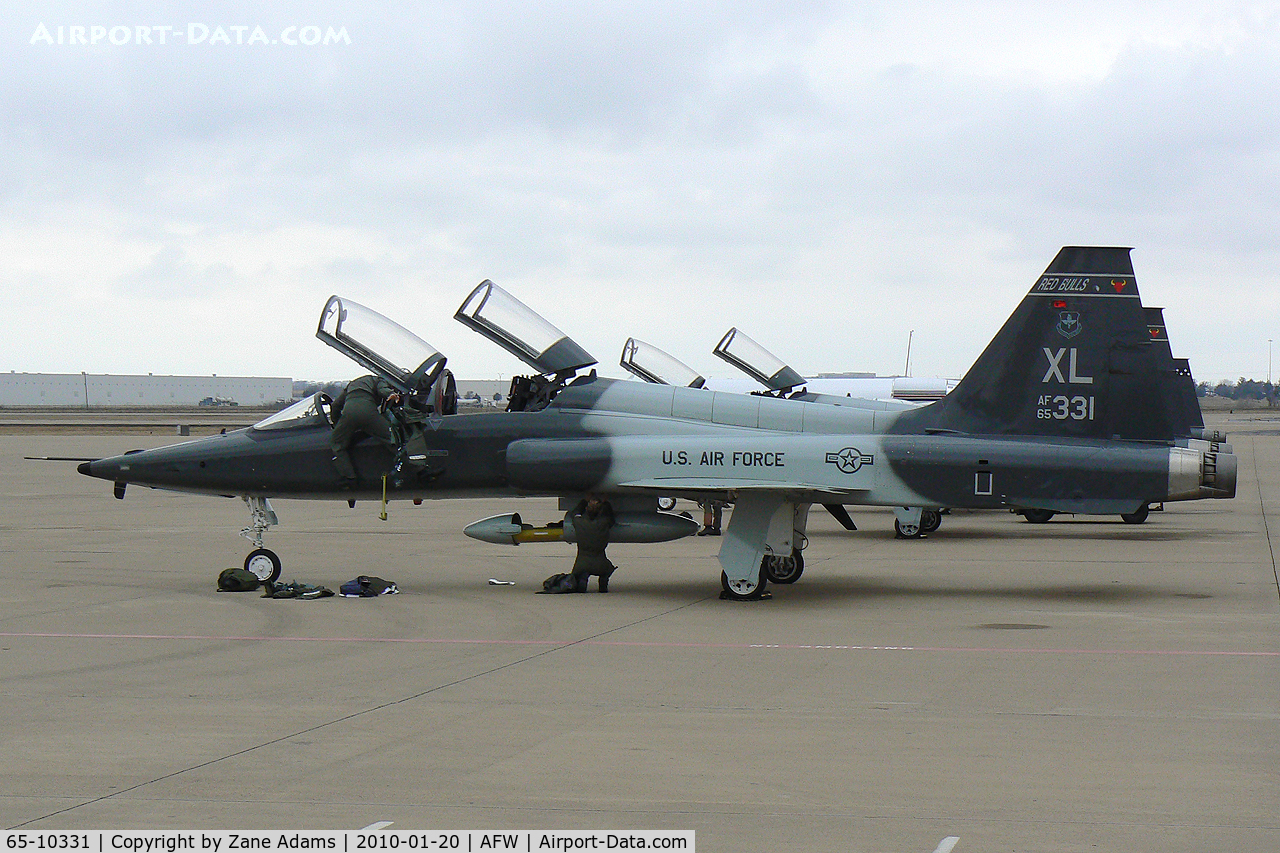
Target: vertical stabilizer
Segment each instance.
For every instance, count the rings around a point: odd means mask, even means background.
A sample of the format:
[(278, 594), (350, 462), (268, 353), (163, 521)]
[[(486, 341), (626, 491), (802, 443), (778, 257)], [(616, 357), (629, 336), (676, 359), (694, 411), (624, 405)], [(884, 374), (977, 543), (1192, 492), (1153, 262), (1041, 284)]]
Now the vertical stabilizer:
[(1190, 437), (1194, 429), (1203, 428), (1204, 423), (1194, 379), (1187, 359), (1175, 359), (1172, 353), (1162, 308), (1144, 307), (1148, 331), (1162, 376), (1162, 386), (1172, 411), (1174, 433), (1178, 437)]
[(956, 388), (941, 401), (902, 418), (899, 429), (956, 431), (971, 434), (1169, 441), (1173, 436), (1169, 407), (1162, 392), (1160, 373), (1140, 299), (1128, 247), (1063, 247)]

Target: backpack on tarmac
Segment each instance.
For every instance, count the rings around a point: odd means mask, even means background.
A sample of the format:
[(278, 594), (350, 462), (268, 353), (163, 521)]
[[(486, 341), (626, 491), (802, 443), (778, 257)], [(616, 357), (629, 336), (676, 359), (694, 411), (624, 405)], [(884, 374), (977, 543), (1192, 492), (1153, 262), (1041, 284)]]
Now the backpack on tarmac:
[(568, 573), (559, 573), (549, 576), (543, 583), (543, 589), (536, 594), (550, 594), (581, 593), (586, 591), (587, 578), (585, 576), (579, 579)]
[(343, 583), (340, 587), (340, 594), (345, 597), (376, 597), (382, 595), (399, 594), (398, 586), (394, 583), (375, 576), (359, 576), (353, 580)]
[(260, 581), (254, 574), (242, 568), (234, 567), (223, 570), (220, 574), (218, 580), (218, 591), (253, 591), (259, 587)]

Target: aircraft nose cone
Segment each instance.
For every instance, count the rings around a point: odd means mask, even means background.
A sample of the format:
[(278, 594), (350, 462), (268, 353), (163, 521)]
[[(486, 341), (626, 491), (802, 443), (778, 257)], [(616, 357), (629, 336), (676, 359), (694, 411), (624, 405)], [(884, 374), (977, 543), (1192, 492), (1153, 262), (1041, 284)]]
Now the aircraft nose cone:
[(109, 457), (82, 463), (77, 468), (78, 472), (84, 475), (109, 480), (118, 480), (121, 473), (121, 467), (119, 457)]

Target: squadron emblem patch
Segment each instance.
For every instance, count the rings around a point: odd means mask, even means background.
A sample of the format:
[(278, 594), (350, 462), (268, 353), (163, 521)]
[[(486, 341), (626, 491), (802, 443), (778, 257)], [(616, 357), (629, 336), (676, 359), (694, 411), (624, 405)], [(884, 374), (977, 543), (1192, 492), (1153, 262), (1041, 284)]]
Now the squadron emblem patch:
[(1068, 339), (1074, 338), (1081, 332), (1083, 327), (1080, 318), (1080, 313), (1076, 311), (1063, 311), (1059, 313), (1059, 319), (1056, 329), (1060, 335)]

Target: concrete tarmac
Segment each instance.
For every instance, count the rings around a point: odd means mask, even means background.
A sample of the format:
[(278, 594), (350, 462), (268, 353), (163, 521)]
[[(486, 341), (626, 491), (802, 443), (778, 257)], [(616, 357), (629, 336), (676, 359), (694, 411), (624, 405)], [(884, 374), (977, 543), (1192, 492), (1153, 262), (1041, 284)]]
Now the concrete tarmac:
[(1003, 513), (955, 513), (927, 540), (895, 541), (889, 512), (851, 509), (860, 532), (846, 533), (822, 510), (812, 513), (804, 579), (755, 604), (720, 601), (716, 538), (610, 548), (619, 569), (609, 595), (534, 596), (543, 578), (570, 565), (570, 545), (494, 546), (463, 537), (465, 523), (509, 509), (540, 522), (557, 517), (553, 499), (393, 503), (384, 523), (375, 504), (273, 502), (282, 520), (266, 542), (285, 559), (284, 577), (336, 587), (361, 573), (397, 581), (403, 594), (376, 599), (275, 600), (214, 590), (219, 571), (245, 558), (243, 502), (131, 488), (122, 502), (70, 462), (26, 462), (23, 455), (98, 456), (176, 441), (172, 435), (0, 435), (0, 732), (0, 825), (28, 829), (354, 829), (389, 820), (393, 829), (695, 829), (699, 851), (1136, 851), (1280, 850), (1280, 606), (1275, 555), (1280, 537), (1280, 420), (1223, 418), (1240, 459), (1237, 499), (1172, 505), (1139, 527), (1111, 518), (1060, 518), (1039, 527)]

